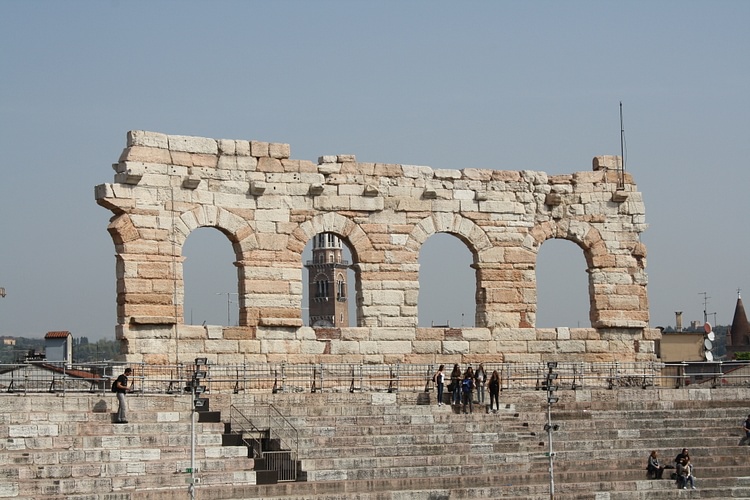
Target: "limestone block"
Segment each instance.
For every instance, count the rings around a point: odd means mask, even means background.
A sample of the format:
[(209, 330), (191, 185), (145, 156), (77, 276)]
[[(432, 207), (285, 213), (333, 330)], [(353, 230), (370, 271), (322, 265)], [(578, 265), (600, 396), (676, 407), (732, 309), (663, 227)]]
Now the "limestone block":
[(610, 345), (608, 341), (598, 340), (587, 340), (586, 343), (586, 352), (591, 353), (596, 353), (609, 352)]
[(273, 340), (263, 339), (260, 344), (262, 353), (275, 353), (300, 354), (300, 346), (298, 342), (287, 340)]
[(172, 151), (213, 155), (218, 155), (218, 145), (216, 140), (207, 138), (175, 135), (168, 135), (168, 141), (169, 149)]
[(289, 222), (290, 218), (290, 213), (289, 209), (276, 208), (278, 209), (266, 210), (268, 209), (259, 209), (255, 211), (255, 217), (257, 221)]
[(127, 147), (137, 146), (141, 146), (166, 149), (168, 148), (168, 135), (161, 133), (151, 132), (136, 130), (132, 130), (127, 133)]
[(369, 196), (365, 197), (348, 197), (349, 207), (351, 210), (370, 211), (379, 211), (384, 209), (384, 199), (381, 197), (376, 197)]
[(443, 342), (443, 347), (442, 352), (447, 355), (454, 354), (467, 354), (471, 351), (469, 350), (470, 344), (468, 341), (451, 341), (447, 340)]
[(557, 342), (557, 348), (558, 352), (563, 353), (586, 353), (586, 342), (579, 340), (564, 340)]
[(250, 141), (250, 155), (254, 157), (265, 157), (269, 156), (269, 143), (260, 141)]
[(462, 327), (458, 328), (455, 328), (451, 331), (459, 331), (462, 339), (471, 341), (486, 340), (492, 340), (492, 335), (490, 330), (486, 328), (469, 328)]
[(270, 157), (280, 159), (285, 159), (290, 157), (290, 145), (281, 143), (270, 143), (268, 146), (268, 153)]
[(437, 179), (461, 179), (462, 175), (460, 170), (450, 169), (435, 169), (433, 172), (434, 177)]
[(407, 178), (418, 178), (431, 179), (433, 176), (433, 169), (428, 166), (406, 165), (402, 165), (403, 176)]
[(330, 353), (334, 355), (347, 355), (360, 354), (360, 343), (353, 341), (349, 341), (332, 340), (330, 343)]
[(612, 155), (595, 156), (592, 161), (593, 171), (605, 170), (617, 170), (621, 169), (621, 157)]
[(430, 341), (416, 341), (412, 342), (413, 352), (416, 354), (440, 354), (442, 347), (442, 342), (439, 340), (432, 340)]
[(339, 163), (322, 163), (317, 166), (317, 171), (322, 174), (325, 175), (337, 174), (341, 172), (342, 165)]
[[(537, 341), (535, 342), (528, 342), (528, 348), (529, 352), (548, 353), (557, 353), (557, 342), (553, 341)], [(575, 342), (574, 340), (570, 342)]]

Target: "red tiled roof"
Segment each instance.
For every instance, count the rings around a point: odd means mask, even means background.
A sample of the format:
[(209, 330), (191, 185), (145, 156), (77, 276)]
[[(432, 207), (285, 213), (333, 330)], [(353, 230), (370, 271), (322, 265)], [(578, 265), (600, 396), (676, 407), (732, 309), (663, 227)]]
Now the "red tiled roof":
[(45, 339), (60, 338), (66, 338), (72, 334), (68, 331), (50, 331), (45, 335)]

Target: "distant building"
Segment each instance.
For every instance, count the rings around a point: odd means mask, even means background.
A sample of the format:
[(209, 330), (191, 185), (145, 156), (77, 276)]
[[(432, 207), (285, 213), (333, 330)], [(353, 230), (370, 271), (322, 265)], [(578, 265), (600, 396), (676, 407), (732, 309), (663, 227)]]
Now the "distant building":
[(16, 345), (16, 339), (11, 337), (5, 337), (2, 339), (3, 345), (14, 346)]
[(748, 321), (742, 300), (739, 292), (732, 323), (727, 336), (727, 354), (731, 360), (736, 352), (750, 352), (750, 324)]
[(660, 357), (662, 361), (667, 363), (689, 361), (705, 361), (703, 348), (704, 346), (704, 336), (702, 332), (680, 332), (676, 333), (663, 333), (660, 343)]
[(63, 362), (72, 363), (72, 334), (68, 331), (50, 331), (45, 336), (45, 356), (47, 361), (52, 362)]
[(347, 287), (347, 278), (348, 262), (342, 259), (342, 243), (339, 237), (332, 233), (320, 233), (313, 238), (312, 260), (307, 262), (305, 266), (308, 270), (309, 310), (310, 326), (317, 327), (349, 327)]

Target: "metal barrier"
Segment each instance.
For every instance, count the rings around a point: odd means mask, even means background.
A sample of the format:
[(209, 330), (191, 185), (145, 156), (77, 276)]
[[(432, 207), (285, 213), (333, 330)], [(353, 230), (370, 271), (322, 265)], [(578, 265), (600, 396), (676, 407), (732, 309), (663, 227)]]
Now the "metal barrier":
[(277, 471), (279, 481), (296, 481), (298, 469), (299, 439), (299, 432), (275, 406), (270, 404), (248, 406), (241, 408), (231, 404), (230, 411), (230, 424), (233, 432), (239, 433), (247, 446), (252, 449), (254, 457), (265, 459), (267, 469)]
[[(317, 364), (258, 363), (234, 365), (205, 365), (206, 377), (203, 381), (207, 393), (270, 392), (274, 393), (331, 392), (425, 392), (433, 389), (432, 375), (436, 369), (437, 364), (401, 364), (321, 363)], [(0, 392), (5, 393), (75, 392), (105, 393), (110, 391), (112, 381), (128, 366), (134, 370), (130, 378), (131, 390), (137, 394), (182, 394), (195, 368), (193, 364), (163, 365), (106, 363), (74, 364), (30, 361), (23, 363), (0, 365)], [(580, 389), (641, 387), (678, 388), (693, 386), (709, 387), (750, 386), (750, 361), (670, 363), (652, 362), (595, 363), (559, 361), (556, 370), (560, 389)], [(547, 370), (546, 361), (533, 363), (483, 363), (488, 378), (496, 369), (500, 375), (502, 391), (542, 389)], [(462, 372), (469, 366), (463, 363)]]

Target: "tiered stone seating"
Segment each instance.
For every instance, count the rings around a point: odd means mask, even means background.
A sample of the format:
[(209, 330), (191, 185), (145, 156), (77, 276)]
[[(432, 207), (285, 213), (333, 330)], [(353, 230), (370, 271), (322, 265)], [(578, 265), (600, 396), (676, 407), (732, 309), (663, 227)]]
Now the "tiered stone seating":
[[(300, 481), (259, 485), (245, 446), (221, 446), (224, 423), (198, 423), (196, 458), (202, 483), (196, 486), (199, 499), (347, 499), (372, 500), (493, 498), (548, 499), (550, 478), (546, 421), (545, 391), (502, 393), (502, 409), (493, 415), (480, 408), (465, 416), (449, 406), (425, 405), (424, 393), (211, 394), (211, 409), (227, 414), (229, 406), (275, 405), (299, 431)], [(699, 390), (624, 389), (616, 391), (560, 391), (561, 401), (553, 407), (552, 418), (561, 428), (553, 434), (555, 498), (604, 500), (694, 498), (750, 498), (750, 448), (738, 446), (750, 391), (733, 389)], [(164, 500), (185, 498), (190, 454), (189, 398), (176, 396), (130, 396), (130, 425), (111, 424), (112, 396), (1, 396), (5, 408), (0, 415), (0, 484), (0, 498), (65, 498), (77, 500)], [(645, 457), (654, 448), (667, 464), (683, 446), (690, 449), (696, 469), (698, 491), (677, 490), (673, 481), (646, 479)]]
[[(128, 396), (128, 424), (113, 424), (112, 405), (116, 405), (115, 397), (66, 395), (52, 396), (32, 394), (26, 396), (4, 395), (0, 398), (3, 408), (0, 414), (0, 460), (2, 464), (0, 496), (21, 499), (67, 498), (105, 498), (129, 498), (134, 491), (157, 491), (171, 488), (186, 491), (191, 463), (191, 430), (189, 400), (185, 398)], [(200, 422), (196, 419), (196, 443), (195, 462), (203, 485), (235, 483), (254, 484), (253, 460), (247, 457), (247, 448), (222, 446), (223, 422)]]

